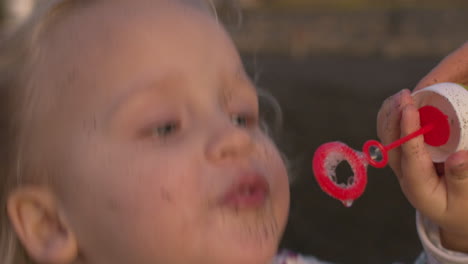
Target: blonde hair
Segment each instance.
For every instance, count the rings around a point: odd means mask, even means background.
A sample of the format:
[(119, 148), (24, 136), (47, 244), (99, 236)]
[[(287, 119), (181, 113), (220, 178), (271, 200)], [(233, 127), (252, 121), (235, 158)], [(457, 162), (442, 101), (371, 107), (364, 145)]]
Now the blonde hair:
[[(47, 31), (65, 17), (78, 8), (98, 2), (98, 0), (43, 0), (37, 7), (27, 22), (4, 39), (0, 45), (0, 264), (26, 264), (33, 263), (28, 257), (21, 245), (11, 225), (7, 212), (7, 202), (10, 192), (21, 185), (26, 183), (25, 171), (26, 163), (23, 153), (24, 137), (28, 120), (31, 116), (30, 104), (33, 99), (31, 95), (34, 91), (32, 76), (37, 58), (41, 55), (40, 45), (41, 39)], [(178, 0), (183, 3), (212, 14), (214, 10), (212, 0)]]
[(0, 264), (22, 264), (33, 263), (28, 257), (21, 245), (10, 223), (6, 206), (9, 194), (12, 190), (25, 183), (24, 169), (25, 165), (23, 151), (23, 135), (26, 129), (26, 117), (30, 117), (28, 109), (33, 88), (31, 77), (34, 63), (40, 52), (39, 45), (41, 36), (51, 23), (60, 16), (66, 14), (74, 5), (88, 1), (66, 0), (62, 1), (48, 1), (39, 6), (29, 20), (2, 41), (0, 48), (0, 143)]
[[(32, 263), (28, 258), (21, 246), (12, 227), (8, 217), (6, 205), (9, 194), (13, 189), (23, 182), (24, 177), (21, 168), (24, 164), (21, 164), (21, 135), (24, 129), (22, 118), (25, 111), (26, 97), (29, 88), (28, 81), (30, 67), (33, 63), (35, 56), (39, 50), (34, 49), (37, 44), (41, 29), (47, 19), (53, 11), (58, 10), (59, 4), (50, 2), (50, 6), (41, 9), (26, 23), (15, 32), (5, 38), (1, 44), (0, 53), (0, 130), (0, 207), (0, 263), (9, 264), (21, 264)], [(62, 1), (60, 7), (66, 3), (74, 1)]]

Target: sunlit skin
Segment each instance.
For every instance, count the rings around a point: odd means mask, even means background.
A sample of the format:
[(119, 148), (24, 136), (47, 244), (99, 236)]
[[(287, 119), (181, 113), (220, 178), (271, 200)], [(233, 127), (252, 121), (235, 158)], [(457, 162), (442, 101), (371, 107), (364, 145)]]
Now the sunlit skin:
[(116, 264), (185, 263), (250, 263), (255, 264), (270, 263), (275, 253), (286, 222), (289, 200), (289, 189), (286, 169), (277, 148), (259, 127), (258, 100), (255, 88), (245, 73), (237, 51), (222, 27), (206, 14), (174, 2), (173, 1), (102, 1), (74, 13), (48, 32), (41, 45), (45, 56), (40, 60), (34, 76), (37, 91), (30, 131), (33, 160), (37, 160), (48, 168), (54, 193), (59, 201), (60, 209), (69, 221), (78, 243), (79, 253), (73, 263), (111, 263)]

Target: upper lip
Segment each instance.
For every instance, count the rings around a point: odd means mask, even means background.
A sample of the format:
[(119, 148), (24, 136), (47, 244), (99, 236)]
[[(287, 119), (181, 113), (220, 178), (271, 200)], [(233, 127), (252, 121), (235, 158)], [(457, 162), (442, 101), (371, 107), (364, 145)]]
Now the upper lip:
[(227, 189), (221, 199), (221, 203), (225, 204), (227, 203), (231, 203), (233, 198), (234, 200), (236, 196), (245, 193), (258, 192), (262, 192), (266, 196), (269, 192), (269, 185), (265, 177), (260, 173), (256, 171), (245, 171), (238, 174), (238, 175), (232, 183)]

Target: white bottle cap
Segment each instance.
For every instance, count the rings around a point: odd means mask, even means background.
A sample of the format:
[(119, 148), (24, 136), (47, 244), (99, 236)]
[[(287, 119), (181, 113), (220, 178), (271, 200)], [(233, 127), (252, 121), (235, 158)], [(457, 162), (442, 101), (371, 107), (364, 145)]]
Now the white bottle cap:
[(413, 97), (418, 108), (428, 105), (434, 106), (447, 115), (450, 126), (450, 136), (447, 143), (438, 147), (434, 147), (426, 144), (428, 149), (434, 162), (444, 162), (450, 154), (460, 150), (468, 150), (468, 89), (462, 85), (454, 83), (439, 83), (414, 92)]

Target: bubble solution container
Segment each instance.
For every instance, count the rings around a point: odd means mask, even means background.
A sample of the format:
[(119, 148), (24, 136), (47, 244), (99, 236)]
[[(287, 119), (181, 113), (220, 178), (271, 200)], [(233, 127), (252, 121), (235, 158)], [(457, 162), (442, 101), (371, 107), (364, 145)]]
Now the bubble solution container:
[(450, 126), (450, 133), (448, 141), (446, 144), (437, 147), (426, 144), (428, 150), (434, 162), (443, 162), (447, 159), (449, 155), (457, 151), (468, 149), (468, 91), (466, 86), (454, 83), (440, 83), (425, 88), (414, 93), (413, 96), (416, 106), (419, 108), (429, 105), (435, 107), (445, 114), (448, 118), (448, 122)]

